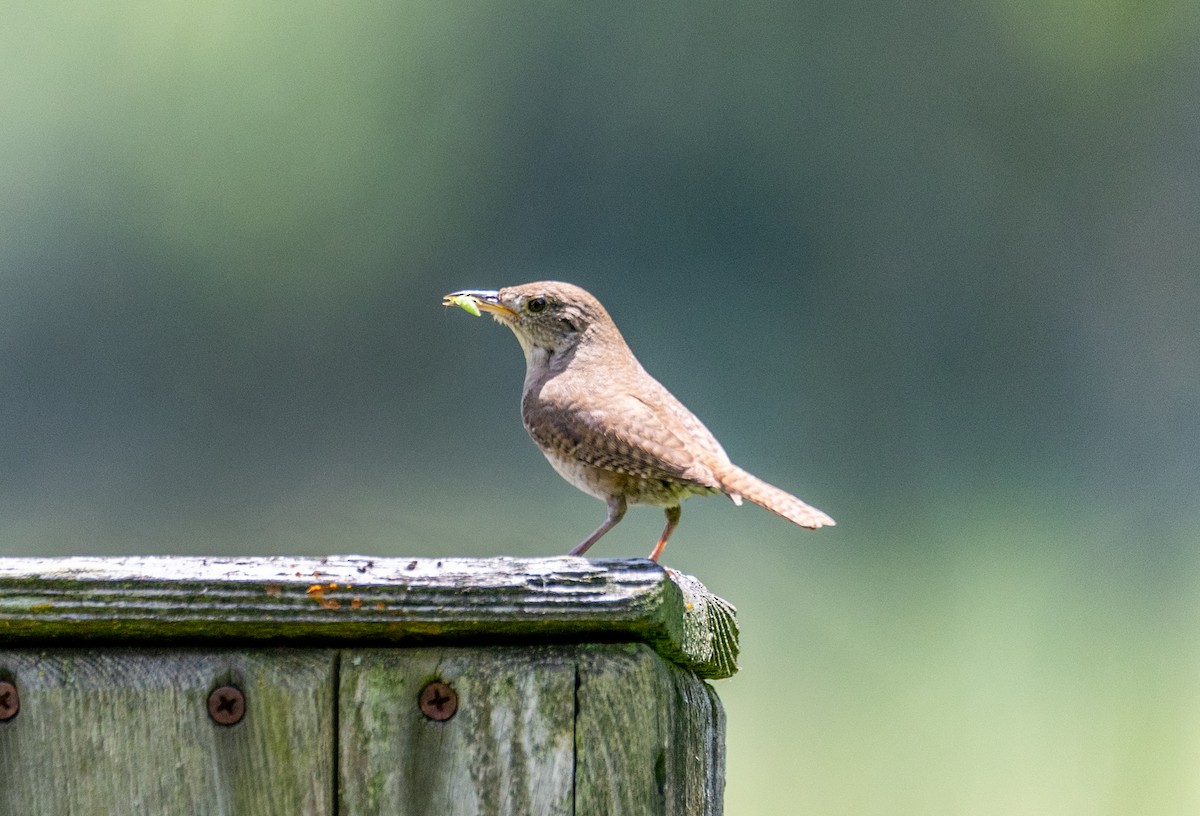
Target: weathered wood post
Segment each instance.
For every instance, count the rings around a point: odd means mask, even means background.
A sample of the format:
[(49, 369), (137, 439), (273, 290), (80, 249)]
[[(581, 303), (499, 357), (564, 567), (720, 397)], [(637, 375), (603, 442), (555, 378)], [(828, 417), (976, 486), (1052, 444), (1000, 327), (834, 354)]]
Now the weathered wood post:
[(163, 816), (434, 815), (690, 816), (722, 813), (724, 721), (720, 703), (705, 679), (734, 673), (737, 636), (732, 607), (689, 579), (644, 560), (288, 558), (218, 559), (155, 557), (133, 558), (0, 559), (0, 816)]

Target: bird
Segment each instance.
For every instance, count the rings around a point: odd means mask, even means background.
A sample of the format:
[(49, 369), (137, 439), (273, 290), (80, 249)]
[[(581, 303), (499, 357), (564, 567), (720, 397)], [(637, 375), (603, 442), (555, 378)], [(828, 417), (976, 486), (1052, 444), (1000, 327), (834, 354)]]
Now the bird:
[(580, 557), (623, 518), (630, 504), (655, 505), (665, 509), (666, 525), (648, 558), (656, 563), (681, 517), (681, 500), (696, 495), (724, 494), (739, 506), (744, 498), (802, 527), (813, 529), (836, 524), (829, 515), (737, 466), (702, 422), (641, 366), (600, 300), (579, 286), (557, 281), (540, 281), (491, 290), (461, 290), (443, 296), (443, 305), (457, 305), (478, 316), (483, 310), (512, 331), (524, 353), (526, 369), (521, 401), (523, 425), (555, 471), (574, 486), (606, 503), (607, 515), (603, 523), (568, 553)]

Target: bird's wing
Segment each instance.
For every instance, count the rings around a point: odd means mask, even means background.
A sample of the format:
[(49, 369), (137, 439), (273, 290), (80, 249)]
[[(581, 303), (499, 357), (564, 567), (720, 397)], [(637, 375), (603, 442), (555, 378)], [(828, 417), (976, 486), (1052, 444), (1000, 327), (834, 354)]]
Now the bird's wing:
[[(648, 479), (683, 480), (716, 489), (721, 489), (706, 460), (716, 452), (724, 459), (724, 453), (717, 442), (689, 412), (668, 395), (668, 403), (656, 398), (653, 403), (629, 394), (612, 394), (602, 401), (591, 401), (586, 406), (560, 402), (553, 405), (532, 401), (525, 403), (526, 425), (537, 444), (566, 453), (591, 466)], [(675, 416), (681, 410), (687, 418)], [(703, 433), (695, 433), (694, 427), (699, 427)]]

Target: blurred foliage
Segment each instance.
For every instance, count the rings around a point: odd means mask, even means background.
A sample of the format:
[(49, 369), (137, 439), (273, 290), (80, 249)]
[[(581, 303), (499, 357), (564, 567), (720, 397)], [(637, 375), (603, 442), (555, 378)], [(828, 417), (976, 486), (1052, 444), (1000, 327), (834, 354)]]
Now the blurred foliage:
[[(1200, 85), (1200, 6), (1187, 0), (868, 4), (714, 4), (129, 2), (9, 4), (0, 38), (0, 553), (157, 553), (539, 554), (564, 551), (601, 519), (602, 507), (558, 480), (523, 434), (516, 412), (523, 362), (507, 331), (438, 307), (442, 292), (558, 276), (588, 286), (608, 305), (643, 362), (704, 419), (739, 463), (831, 512), (840, 526), (808, 536), (766, 514), (711, 500), (691, 502), (666, 557), (739, 605), (744, 627), (744, 672), (719, 688), (729, 711), (729, 813), (1182, 814), (1200, 811), (1198, 588), (1200, 420), (1200, 132), (1194, 110)], [(643, 555), (659, 529), (659, 513), (641, 510), (603, 542), (604, 555)]]

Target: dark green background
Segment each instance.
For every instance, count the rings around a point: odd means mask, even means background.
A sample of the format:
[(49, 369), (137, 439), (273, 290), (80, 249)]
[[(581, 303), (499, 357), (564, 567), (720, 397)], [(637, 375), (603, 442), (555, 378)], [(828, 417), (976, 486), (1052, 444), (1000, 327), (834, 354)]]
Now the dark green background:
[[(586, 285), (606, 303), (644, 364), (706, 421), (737, 462), (833, 514), (839, 527), (808, 534), (762, 511), (715, 499), (691, 501), (664, 561), (700, 577), (742, 611), (743, 674), (718, 686), (728, 709), (730, 814), (1191, 814), (1200, 810), (1200, 563), (1200, 329), (1200, 6), (1191, 0), (730, 3), (138, 2), (8, 3), (0, 41), (0, 551), (11, 554), (132, 553), (550, 554), (563, 552), (601, 521), (604, 508), (553, 474), (519, 426), (520, 351), (507, 330), (438, 305), (444, 291), (554, 277)], [(659, 511), (639, 509), (595, 549), (597, 556), (645, 555), (662, 524)]]

